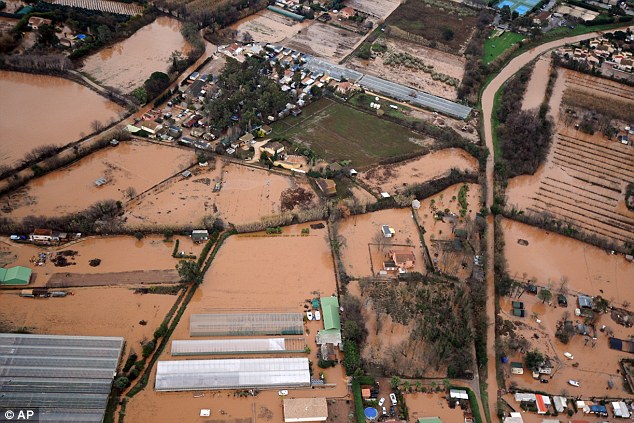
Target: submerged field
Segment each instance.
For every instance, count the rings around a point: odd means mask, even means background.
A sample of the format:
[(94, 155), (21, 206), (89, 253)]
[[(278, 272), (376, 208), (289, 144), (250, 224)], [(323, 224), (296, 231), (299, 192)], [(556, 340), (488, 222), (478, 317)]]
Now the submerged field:
[(353, 166), (358, 169), (366, 168), (378, 162), (382, 159), (412, 153), (423, 149), (414, 142), (424, 142), (423, 138), (406, 128), (371, 115), (356, 110), (328, 99), (322, 99), (306, 107), (298, 117), (288, 117), (274, 125), (273, 136), (286, 138), (307, 145), (321, 157), (329, 161), (351, 160)]

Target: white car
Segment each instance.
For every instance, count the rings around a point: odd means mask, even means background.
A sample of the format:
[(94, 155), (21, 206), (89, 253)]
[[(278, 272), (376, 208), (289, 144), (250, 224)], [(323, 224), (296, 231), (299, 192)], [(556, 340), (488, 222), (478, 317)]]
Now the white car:
[(383, 416), (387, 416), (388, 415), (387, 410), (385, 406), (382, 407), (382, 412)]
[(390, 393), (390, 395), (389, 395), (392, 405), (395, 406), (397, 405), (397, 401), (396, 396), (394, 393)]
[(574, 358), (574, 357), (571, 353), (567, 352), (563, 352), (565, 353), (563, 355), (567, 358), (571, 360), (575, 359)]
[(578, 387), (580, 386), (580, 383), (577, 381), (573, 380), (569, 380), (568, 383), (573, 386)]
[(313, 320), (313, 313), (311, 311), (307, 311), (307, 319), (309, 320)]
[(320, 321), (321, 319), (321, 315), (320, 311), (316, 310), (314, 313), (315, 320)]
[(379, 401), (378, 405), (381, 407), (385, 403), (385, 399), (383, 396)]
[(288, 390), (280, 390), (279, 392), (278, 390), (278, 395), (280, 396), (284, 396), (288, 395)]

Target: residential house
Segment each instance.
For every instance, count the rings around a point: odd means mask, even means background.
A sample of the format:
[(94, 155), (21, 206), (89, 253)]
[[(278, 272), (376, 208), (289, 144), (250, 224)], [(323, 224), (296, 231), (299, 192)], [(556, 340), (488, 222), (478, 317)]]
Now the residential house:
[(36, 30), (45, 25), (50, 25), (52, 24), (52, 20), (39, 17), (35, 16), (31, 16), (28, 21), (28, 25), (31, 29)]
[(163, 127), (162, 126), (162, 125), (154, 121), (149, 121), (143, 120), (141, 124), (141, 129), (149, 133), (150, 134), (154, 135), (160, 132)]
[(281, 155), (284, 153), (285, 149), (284, 145), (276, 141), (272, 141), (274, 142), (269, 142), (265, 145), (259, 148), (263, 152), (264, 152), (270, 156)]
[(348, 19), (354, 16), (355, 15), (355, 11), (353, 8), (349, 7), (344, 7), (344, 8), (340, 10), (339, 15), (343, 18)]
[(352, 86), (353, 85), (349, 82), (345, 81), (338, 84), (337, 85), (336, 92), (340, 94), (346, 94), (351, 90)]
[(240, 144), (248, 144), (256, 138), (250, 133), (248, 133), (239, 138)]
[(191, 236), (193, 242), (198, 243), (209, 240), (209, 234), (208, 230), (193, 230)]
[(397, 266), (402, 269), (410, 269), (414, 267), (416, 259), (414, 253), (410, 250), (390, 250), (389, 254)]
[(339, 304), (338, 299), (335, 295), (330, 297), (321, 297), (320, 299), (322, 312), (322, 318), (325, 329), (318, 331), (316, 341), (317, 345), (332, 344), (340, 348), (342, 347), (341, 325), (339, 313)]
[(328, 196), (335, 196), (336, 194), (336, 184), (333, 180), (329, 179), (319, 178), (315, 180), (318, 186), (323, 193)]
[(578, 295), (578, 303), (580, 308), (591, 309), (593, 308), (593, 302), (591, 297), (584, 295), (579, 294), (581, 295)]
[(265, 135), (268, 135), (272, 132), (272, 128), (271, 127), (267, 125), (263, 125), (261, 128)]

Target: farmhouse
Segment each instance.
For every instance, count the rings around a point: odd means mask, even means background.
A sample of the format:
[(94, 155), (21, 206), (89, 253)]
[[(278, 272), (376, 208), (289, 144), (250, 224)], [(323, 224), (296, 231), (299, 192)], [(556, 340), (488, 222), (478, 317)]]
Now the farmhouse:
[(47, 25), (51, 25), (52, 21), (49, 19), (47, 19), (35, 16), (31, 16), (28, 21), (28, 25), (31, 29), (36, 30), (37, 30), (42, 26)]
[(142, 121), (141, 128), (143, 130), (151, 134), (156, 134), (162, 129), (162, 125), (154, 121)]
[(32, 274), (32, 269), (21, 266), (16, 266), (9, 268), (0, 268), (0, 285), (28, 285), (30, 282)]
[(255, 138), (252, 133), (248, 133), (239, 138), (240, 143), (246, 144), (249, 143), (255, 139)]
[(390, 250), (389, 255), (391, 256), (392, 260), (399, 268), (404, 269), (409, 269), (414, 267), (415, 263), (415, 256), (412, 251), (408, 250)]
[(340, 16), (343, 18), (348, 19), (354, 16), (355, 15), (355, 11), (353, 8), (349, 7), (344, 7), (340, 12)]
[(263, 146), (259, 149), (263, 152), (264, 152), (270, 156), (274, 156), (277, 154), (278, 156), (284, 153), (285, 149), (285, 147), (280, 143), (276, 141), (272, 141), (274, 142), (269, 142), (264, 146)]
[(209, 238), (209, 232), (206, 230), (193, 230), (191, 236), (193, 242), (198, 243), (202, 242), (203, 241), (207, 241)]
[(327, 421), (328, 413), (326, 398), (297, 398), (295, 399), (284, 399), (283, 403), (284, 413), (284, 421), (289, 423), (292, 422), (310, 422)]

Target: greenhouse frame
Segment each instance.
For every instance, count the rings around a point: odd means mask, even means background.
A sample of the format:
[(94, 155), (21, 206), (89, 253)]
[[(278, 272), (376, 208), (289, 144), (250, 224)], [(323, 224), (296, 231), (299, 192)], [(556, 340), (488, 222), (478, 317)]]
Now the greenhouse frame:
[(303, 338), (252, 338), (250, 339), (226, 339), (204, 340), (172, 340), (171, 355), (176, 356), (209, 355), (255, 354), (280, 353), (293, 353), (304, 352), (307, 344)]
[(122, 337), (99, 337), (19, 334), (0, 334), (0, 406), (6, 408), (39, 408), (39, 421), (90, 422), (98, 423), (103, 421), (108, 399), (124, 342)]
[(155, 391), (179, 391), (213, 389), (254, 389), (304, 387), (310, 386), (309, 360), (305, 358), (265, 358), (243, 359), (191, 360), (165, 361), (158, 361), (155, 385)]
[(249, 313), (247, 314), (192, 314), (190, 318), (190, 336), (249, 336), (266, 335), (270, 336), (283, 335), (303, 335), (304, 325), (302, 313)]

